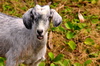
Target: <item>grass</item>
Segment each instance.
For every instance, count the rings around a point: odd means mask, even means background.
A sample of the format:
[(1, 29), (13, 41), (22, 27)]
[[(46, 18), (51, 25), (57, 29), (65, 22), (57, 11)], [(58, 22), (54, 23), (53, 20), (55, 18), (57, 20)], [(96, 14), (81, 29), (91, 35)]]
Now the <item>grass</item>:
[[(58, 11), (62, 17), (63, 18), (63, 22), (62, 22), (61, 26), (54, 28), (51, 23), (51, 28), (49, 30), (50, 33), (52, 30), (52, 34), (51, 35), (53, 36), (51, 42), (50, 46), (48, 47), (52, 46), (51, 48), (47, 48), (46, 60), (39, 65), (42, 66), (76, 66), (100, 66), (100, 15), (99, 17), (100, 13), (99, 4), (100, 4), (99, 0), (73, 0), (63, 1), (65, 0), (59, 1), (60, 0), (55, 0), (53, 4), (52, 3), (51, 8), (57, 9), (58, 8), (60, 8), (59, 10)], [(22, 17), (22, 16), (28, 9), (33, 7), (34, 5), (33, 1), (31, 0), (4, 0), (0, 0), (0, 11), (9, 15), (20, 17)], [(81, 12), (81, 13), (85, 19), (85, 22), (81, 23), (78, 18), (78, 11), (80, 8)], [(4, 64), (5, 59), (1, 58), (0, 59), (0, 64), (3, 66)], [(40, 4), (45, 4), (47, 3), (43, 0), (39, 1)], [(62, 5), (64, 5), (65, 6), (61, 8), (59, 7), (63, 6)], [(24, 64), (20, 65), (22, 66)]]

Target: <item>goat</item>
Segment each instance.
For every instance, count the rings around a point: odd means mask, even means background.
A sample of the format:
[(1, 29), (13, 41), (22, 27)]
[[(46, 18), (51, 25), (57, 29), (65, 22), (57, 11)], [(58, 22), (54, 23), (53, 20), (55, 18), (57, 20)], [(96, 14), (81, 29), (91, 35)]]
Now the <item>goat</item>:
[(62, 17), (55, 11), (57, 10), (52, 9), (51, 10), (49, 5), (47, 5), (41, 6), (37, 4), (35, 7), (31, 8), (27, 11), (26, 12), (23, 16), (22, 18), (14, 17), (6, 15), (7, 14), (0, 13), (0, 56), (6, 57), (7, 58), (6, 62), (6, 66), (17, 66), (21, 63), (23, 63), (29, 66), (38, 66), (38, 65), (41, 61), (45, 59), (46, 49), (47, 40), (48, 34), (48, 30), (50, 22), (51, 17), (52, 19), (52, 20), (54, 27), (57, 27), (62, 21)]

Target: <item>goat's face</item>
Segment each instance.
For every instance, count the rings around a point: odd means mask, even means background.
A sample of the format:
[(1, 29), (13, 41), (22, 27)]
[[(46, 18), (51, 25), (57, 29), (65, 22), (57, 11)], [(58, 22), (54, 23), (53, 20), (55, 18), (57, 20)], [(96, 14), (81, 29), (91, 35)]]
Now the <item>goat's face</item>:
[(38, 5), (35, 6), (35, 7), (28, 10), (23, 16), (23, 20), (24, 24), (27, 29), (34, 29), (36, 35), (39, 40), (43, 39), (45, 34), (46, 34), (48, 29), (49, 25), (50, 18), (52, 18), (53, 24), (55, 27), (59, 25), (62, 21), (62, 19), (60, 15), (53, 9), (50, 9), (49, 5), (42, 6)]

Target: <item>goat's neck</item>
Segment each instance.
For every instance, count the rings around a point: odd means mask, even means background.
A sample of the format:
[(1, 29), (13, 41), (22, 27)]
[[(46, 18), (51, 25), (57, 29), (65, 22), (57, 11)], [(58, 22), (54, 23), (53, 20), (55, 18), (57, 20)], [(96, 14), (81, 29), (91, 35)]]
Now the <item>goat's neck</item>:
[[(47, 43), (47, 35), (48, 35), (48, 32), (45, 33), (44, 38), (42, 40), (39, 40), (37, 37), (35, 32), (34, 32), (34, 30), (32, 31), (30, 36), (32, 37), (31, 40), (32, 41), (32, 45), (33, 47), (36, 51), (44, 47), (44, 46), (46, 46)], [(37, 48), (39, 48), (37, 49)], [(33, 37), (32, 36), (33, 36)]]

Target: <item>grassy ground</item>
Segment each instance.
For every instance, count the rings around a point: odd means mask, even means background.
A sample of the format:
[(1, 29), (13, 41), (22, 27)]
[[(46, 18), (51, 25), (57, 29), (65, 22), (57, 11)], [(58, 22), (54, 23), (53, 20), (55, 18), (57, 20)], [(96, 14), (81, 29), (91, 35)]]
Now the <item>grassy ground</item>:
[[(46, 61), (42, 63), (47, 65), (45, 66), (57, 66), (55, 65), (62, 66), (81, 66), (100, 66), (100, 5), (100, 1), (92, 0), (83, 0), (85, 1), (79, 0), (71, 0), (67, 1), (63, 0), (62, 1), (58, 0), (55, 0), (51, 6), (51, 8), (53, 8), (57, 10), (63, 18), (63, 22), (62, 22), (61, 26), (60, 26), (56, 28), (52, 27), (52, 23), (51, 26), (51, 27), (49, 31), (49, 38), (53, 38), (48, 40), (46, 59)], [(34, 6), (34, 2), (31, 0), (0, 0), (0, 12), (5, 13), (9, 15), (20, 17), (30, 8)], [(84, 22), (80, 22), (78, 18), (78, 14), (79, 8), (81, 13), (85, 19), (85, 21)], [(39, 3), (40, 4), (46, 4), (46, 1), (42, 0), (40, 0)], [(57, 56), (59, 57), (61, 58), (57, 58)], [(54, 55), (54, 57), (52, 56)], [(56, 57), (56, 61), (55, 59)], [(52, 58), (53, 57), (53, 60)]]

